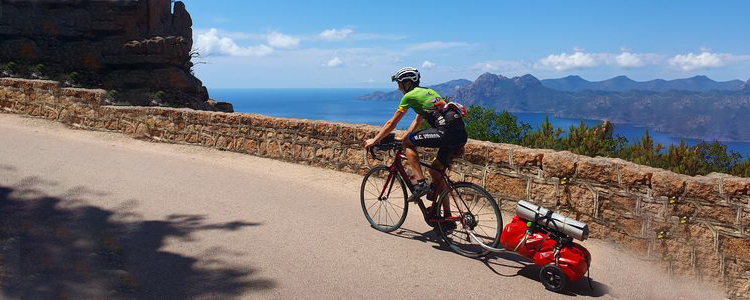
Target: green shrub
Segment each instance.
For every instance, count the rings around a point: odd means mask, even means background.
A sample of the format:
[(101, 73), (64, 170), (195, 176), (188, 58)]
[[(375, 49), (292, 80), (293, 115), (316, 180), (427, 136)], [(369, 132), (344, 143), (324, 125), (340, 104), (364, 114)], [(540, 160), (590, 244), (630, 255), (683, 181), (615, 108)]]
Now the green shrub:
[(494, 110), (485, 110), (480, 107), (474, 106), (467, 111), (466, 122), (466, 129), (469, 136), (476, 139), (485, 140), (497, 143), (504, 143), (519, 144), (523, 138), (528, 135), (531, 130), (531, 126), (529, 124), (522, 122), (519, 124), (516, 117), (507, 112), (495, 113)]
[(560, 150), (567, 150), (580, 155), (621, 158), (639, 164), (670, 170), (677, 173), (692, 175), (704, 175), (714, 172), (726, 173), (737, 176), (750, 177), (750, 159), (743, 159), (742, 155), (734, 151), (727, 151), (727, 146), (717, 141), (709, 143), (704, 141), (694, 146), (688, 146), (682, 139), (678, 145), (671, 145), (666, 149), (660, 144), (655, 144), (648, 130), (637, 140), (629, 144), (625, 137), (613, 135), (614, 125), (606, 121), (600, 126), (586, 126), (582, 120), (578, 126), (573, 126), (566, 132), (559, 128), (554, 128), (548, 118), (535, 130), (531, 130), (529, 125), (523, 122), (519, 124), (516, 117), (505, 111), (498, 113), (492, 110), (474, 106), (470, 108), (465, 119), (467, 131), (470, 138), (480, 140), (516, 144), (526, 147)]

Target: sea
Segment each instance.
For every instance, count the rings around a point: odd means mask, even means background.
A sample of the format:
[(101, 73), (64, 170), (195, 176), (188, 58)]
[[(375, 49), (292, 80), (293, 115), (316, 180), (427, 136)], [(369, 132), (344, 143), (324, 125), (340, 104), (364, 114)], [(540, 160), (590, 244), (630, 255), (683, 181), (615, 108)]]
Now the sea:
[[(329, 121), (353, 124), (362, 124), (382, 126), (395, 112), (399, 102), (372, 101), (358, 100), (357, 97), (376, 91), (391, 91), (382, 89), (365, 89), (359, 88), (337, 89), (239, 89), (214, 88), (209, 90), (210, 97), (219, 101), (226, 101), (233, 104), (235, 112), (239, 113), (258, 114), (275, 117)], [(658, 132), (646, 127), (629, 124), (620, 124), (614, 123), (614, 134), (623, 136), (631, 143), (640, 139), (647, 129), (654, 141), (667, 147), (671, 144), (679, 144), (680, 138), (669, 132)], [(548, 115), (543, 113), (513, 113), (519, 121), (528, 123), (534, 128), (538, 128)], [(750, 156), (750, 142), (722, 142), (730, 150), (740, 153), (744, 159)], [(548, 116), (554, 127), (567, 131), (571, 125), (578, 125), (582, 119), (562, 118)], [(399, 129), (407, 129), (416, 114), (410, 110), (397, 127)], [(603, 124), (601, 120), (591, 120), (583, 119), (584, 123), (591, 126)], [(691, 145), (702, 142), (696, 139), (684, 139), (686, 144)]]

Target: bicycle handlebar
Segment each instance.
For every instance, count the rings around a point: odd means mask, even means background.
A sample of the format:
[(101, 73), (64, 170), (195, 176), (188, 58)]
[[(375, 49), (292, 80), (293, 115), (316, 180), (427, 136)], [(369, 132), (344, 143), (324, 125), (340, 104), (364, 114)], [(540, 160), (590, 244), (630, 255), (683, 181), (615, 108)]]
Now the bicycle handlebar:
[(375, 150), (391, 150), (401, 146), (401, 142), (395, 140), (395, 133), (391, 133), (383, 138), (378, 144), (374, 145), (368, 149), (370, 154), (374, 160), (383, 160), (379, 158), (375, 155)]
[(369, 152), (373, 159), (382, 161), (382, 159), (377, 156), (375, 152), (375, 150), (381, 151), (382, 150), (390, 150), (394, 149), (399, 148), (401, 147), (402, 143), (397, 141), (392, 141), (394, 142), (386, 143), (381, 143), (374, 145), (373, 146), (369, 148)]

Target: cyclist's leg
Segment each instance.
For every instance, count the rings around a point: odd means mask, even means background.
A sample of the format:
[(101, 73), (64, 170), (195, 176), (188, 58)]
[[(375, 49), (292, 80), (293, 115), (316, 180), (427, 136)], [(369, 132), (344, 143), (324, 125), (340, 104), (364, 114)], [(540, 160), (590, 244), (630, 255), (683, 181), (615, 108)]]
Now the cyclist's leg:
[[(445, 135), (443, 142), (437, 153), (432, 165), (441, 170), (445, 170), (450, 164), (453, 158), (463, 154), (463, 148), (467, 141), (467, 137), (464, 130), (457, 130)], [(437, 182), (439, 186), (437, 189), (441, 192), (445, 188), (447, 188), (446, 184), (442, 179), (442, 174), (431, 169), (431, 175), (433, 178), (433, 182)], [(450, 204), (448, 200), (451, 197), (446, 197), (442, 204), (444, 210), (448, 215), (450, 212)]]
[[(432, 163), (432, 166), (439, 169), (444, 171), (449, 164), (451, 155), (455, 149), (451, 147), (445, 146), (439, 148), (437, 154)], [(434, 182), (436, 183), (437, 189), (436, 195), (440, 195), (445, 187), (446, 188), (446, 184), (443, 180), (441, 173), (434, 170), (430, 169), (430, 172)], [(450, 204), (448, 200), (451, 197), (445, 197), (442, 204), (444, 212), (448, 215), (450, 214)]]
[(419, 156), (416, 147), (425, 147), (436, 148), (440, 147), (443, 134), (444, 133), (434, 128), (430, 128), (413, 133), (408, 138), (402, 141), (407, 161), (409, 165), (415, 173), (415, 179), (422, 180), (425, 178), (423, 173), (419, 164)]
[(415, 146), (410, 142), (410, 138), (402, 140), (402, 146), (404, 150), (404, 153), (407, 159), (408, 164), (414, 173), (414, 177), (417, 181), (425, 179), (422, 172), (421, 168), (419, 164), (419, 158), (418, 153)]

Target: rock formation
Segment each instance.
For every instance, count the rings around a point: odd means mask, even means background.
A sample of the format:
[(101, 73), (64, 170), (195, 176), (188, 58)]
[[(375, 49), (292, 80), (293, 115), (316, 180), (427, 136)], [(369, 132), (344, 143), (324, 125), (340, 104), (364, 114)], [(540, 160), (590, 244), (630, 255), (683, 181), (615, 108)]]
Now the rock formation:
[(171, 0), (40, 0), (36, 1), (4, 0), (0, 6), (0, 67), (6, 66), (6, 75), (14, 73), (18, 76), (43, 77), (67, 83), (77, 83), (82, 86), (103, 88), (112, 91), (114, 101), (134, 105), (154, 105), (188, 107), (196, 109), (214, 109), (208, 103), (208, 91), (191, 72), (192, 20), (183, 2), (175, 0), (173, 8)]

